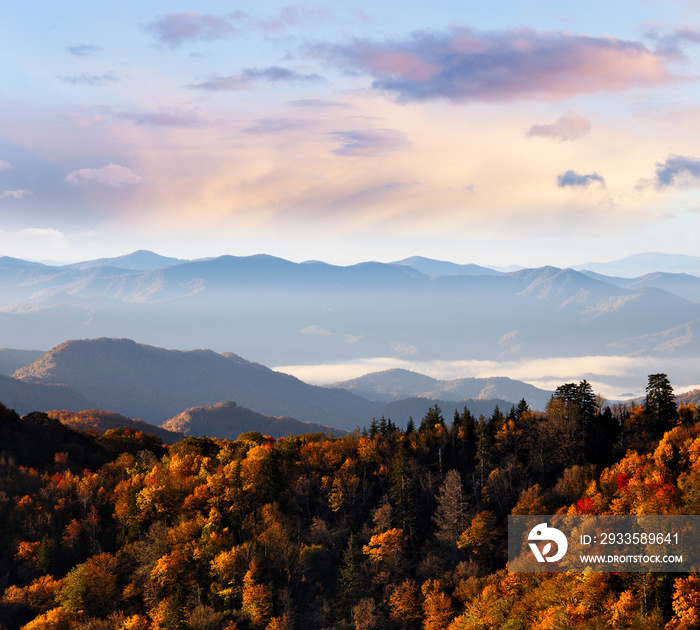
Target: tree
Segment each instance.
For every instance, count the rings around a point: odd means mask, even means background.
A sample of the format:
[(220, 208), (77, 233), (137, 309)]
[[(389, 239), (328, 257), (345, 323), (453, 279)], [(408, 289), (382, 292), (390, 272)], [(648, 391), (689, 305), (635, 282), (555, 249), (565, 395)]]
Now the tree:
[(390, 619), (400, 627), (407, 629), (416, 627), (422, 616), (421, 610), (420, 591), (418, 586), (415, 581), (407, 578), (400, 584), (393, 589), (389, 598)]
[(269, 619), (272, 612), (272, 599), (270, 589), (268, 585), (259, 581), (257, 564), (252, 559), (249, 565), (249, 569), (244, 578), (242, 596), (242, 609), (250, 619), (252, 628), (263, 628)]
[(400, 527), (412, 538), (413, 534), (413, 527), (416, 516), (416, 503), (414, 493), (413, 478), (409, 471), (406, 451), (400, 447), (396, 456), (390, 479), (391, 485), (389, 489), (389, 495), (395, 524)]
[(671, 428), (672, 424), (678, 417), (678, 410), (673, 389), (666, 374), (662, 373), (649, 375), (644, 408), (647, 419), (648, 428), (653, 436), (660, 436), (665, 431)]
[(465, 502), (461, 479), (459, 472), (453, 469), (448, 472), (437, 496), (437, 506), (433, 520), (437, 526), (436, 538), (450, 547), (456, 547), (459, 538), (465, 526), (464, 520), (465, 516)]
[(436, 404), (430, 408), (423, 418), (418, 432), (425, 433), (429, 433), (435, 430), (436, 426), (438, 425), (444, 428), (446, 427), (444, 418), (442, 414), (442, 409)]
[(452, 602), (449, 596), (443, 591), (440, 581), (429, 579), (422, 585), (422, 592), (424, 596), (423, 608), (424, 612), (424, 619), (423, 626), (424, 630), (443, 630), (448, 626), (453, 614)]
[(468, 550), (474, 561), (478, 563), (488, 564), (492, 564), (497, 561), (496, 552), (496, 517), (491, 511), (481, 511), (475, 515), (470, 524), (463, 532), (458, 542), (458, 548)]
[(77, 612), (82, 611), (91, 616), (97, 616), (104, 617), (115, 608), (119, 601), (120, 593), (117, 582), (117, 559), (109, 553), (102, 553), (90, 558), (85, 562), (72, 569), (64, 579), (57, 599), (66, 610)]
[(347, 546), (343, 554), (342, 563), (339, 571), (338, 590), (338, 606), (342, 615), (346, 617), (351, 613), (352, 608), (359, 599), (364, 590), (364, 586), (360, 570), (359, 554), (354, 540), (354, 536), (351, 532)]

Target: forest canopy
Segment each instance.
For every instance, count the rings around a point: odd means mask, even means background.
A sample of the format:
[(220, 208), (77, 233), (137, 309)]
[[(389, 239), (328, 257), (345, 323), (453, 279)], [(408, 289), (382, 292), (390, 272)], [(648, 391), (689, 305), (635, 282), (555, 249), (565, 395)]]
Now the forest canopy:
[(695, 629), (700, 622), (700, 580), (695, 575), (643, 574), (509, 574), (505, 558), (508, 514), (698, 514), (700, 509), (700, 418), (695, 403), (677, 405), (666, 375), (651, 375), (645, 400), (639, 405), (605, 405), (586, 381), (559, 386), (544, 412), (531, 411), (526, 402), (476, 418), (466, 409), (446, 419), (437, 404), (403, 430), (384, 417), (350, 435), (335, 438), (319, 433), (276, 439), (251, 431), (234, 440), (189, 437), (166, 448), (157, 438), (125, 428), (99, 434), (71, 430), (42, 413), (21, 417), (0, 405), (0, 538), (0, 629), (133, 629), (348, 629), (625, 628)]

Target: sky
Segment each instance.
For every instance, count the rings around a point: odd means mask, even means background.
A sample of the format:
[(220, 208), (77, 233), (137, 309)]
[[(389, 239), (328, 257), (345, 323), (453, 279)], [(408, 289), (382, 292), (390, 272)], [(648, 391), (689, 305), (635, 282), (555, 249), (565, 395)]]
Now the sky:
[(317, 259), (341, 265), (367, 260), (393, 261), (414, 255), (484, 265), (574, 265), (650, 251), (697, 255), (700, 247), (700, 2), (675, 0), (446, 1), (231, 2), (220, 0), (151, 0), (104, 2), (39, 0), (31, 3), (3, 2), (0, 17), (0, 255), (64, 262), (119, 255), (142, 248), (181, 258), (266, 253), (297, 261)]

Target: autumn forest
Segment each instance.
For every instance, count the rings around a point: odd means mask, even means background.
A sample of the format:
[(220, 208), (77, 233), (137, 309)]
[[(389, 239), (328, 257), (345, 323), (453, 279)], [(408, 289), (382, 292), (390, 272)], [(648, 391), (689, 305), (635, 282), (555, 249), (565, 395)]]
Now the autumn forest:
[(526, 402), (476, 418), (467, 409), (447, 419), (436, 404), (403, 429), (384, 416), (342, 438), (318, 433), (276, 439), (248, 431), (235, 440), (190, 437), (167, 447), (157, 437), (126, 428), (75, 431), (43, 412), (22, 416), (0, 404), (0, 629), (5, 630), (224, 630), (323, 629), (450, 630), (594, 628), (683, 630), (700, 627), (700, 579), (694, 574), (638, 573), (508, 573), (506, 560), (507, 516), (513, 514), (700, 514), (700, 409), (693, 402), (677, 403), (666, 374), (650, 375), (646, 398), (635, 404), (606, 405), (585, 381), (559, 386), (544, 412), (530, 410)]

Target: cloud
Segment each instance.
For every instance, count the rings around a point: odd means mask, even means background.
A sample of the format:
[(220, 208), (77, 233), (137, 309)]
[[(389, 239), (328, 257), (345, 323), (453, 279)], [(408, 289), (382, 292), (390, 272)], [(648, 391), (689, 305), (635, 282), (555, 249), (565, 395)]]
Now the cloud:
[(304, 334), (312, 334), (324, 336), (333, 336), (333, 333), (325, 329), (318, 325), (311, 325), (297, 332)]
[(700, 160), (685, 156), (675, 155), (671, 155), (662, 163), (657, 163), (656, 167), (655, 182), (656, 189), (659, 189), (675, 185), (676, 186), (690, 183), (696, 180), (700, 179)]
[(335, 101), (320, 99), (302, 99), (300, 100), (291, 101), (287, 103), (290, 107), (307, 108), (349, 108), (353, 107), (352, 105), (345, 103)]
[(390, 344), (390, 348), (395, 352), (397, 356), (411, 356), (419, 353), (420, 351), (415, 346), (399, 341), (392, 341)]
[(280, 81), (301, 83), (318, 82), (324, 82), (324, 78), (316, 74), (304, 74), (281, 67), (273, 66), (268, 68), (258, 69), (246, 69), (240, 74), (227, 77), (217, 77), (207, 81), (189, 86), (192, 89), (215, 91), (233, 91), (250, 89), (257, 83), (261, 81), (274, 82)]
[(276, 133), (296, 129), (305, 129), (312, 125), (307, 121), (279, 118), (267, 118), (258, 120), (255, 125), (242, 129), (242, 133), (262, 134), (271, 133)]
[(365, 129), (363, 130), (341, 131), (332, 133), (341, 143), (340, 147), (336, 148), (332, 152), (338, 155), (368, 157), (381, 156), (391, 152), (408, 149), (412, 145), (403, 132), (391, 129)]
[(87, 183), (94, 183), (108, 186), (116, 188), (139, 184), (145, 181), (145, 178), (139, 175), (126, 167), (111, 163), (105, 166), (97, 168), (86, 168), (73, 171), (65, 178), (66, 182), (76, 185)]
[(601, 187), (605, 188), (605, 182), (604, 178), (596, 173), (586, 174), (578, 174), (573, 170), (569, 170), (557, 176), (557, 186), (561, 188), (570, 187), (580, 187), (587, 188), (592, 182), (598, 182)]
[(212, 41), (233, 38), (244, 30), (276, 31), (328, 14), (328, 9), (304, 5), (283, 7), (277, 15), (262, 19), (254, 18), (242, 10), (222, 15), (208, 15), (193, 11), (185, 12), (171, 12), (154, 20), (144, 27), (162, 44), (173, 49), (178, 48), (188, 41)]
[(133, 120), (137, 125), (142, 125), (166, 127), (175, 127), (194, 128), (206, 126), (207, 123), (200, 117), (197, 111), (172, 107), (174, 108), (166, 108), (154, 111), (140, 112), (125, 112), (113, 114), (116, 118)]
[(10, 169), (12, 168), (12, 165), (10, 163), (0, 160), (0, 171)]
[(119, 77), (113, 73), (107, 73), (102, 75), (90, 75), (82, 74), (78, 76), (70, 77), (68, 76), (60, 78), (65, 82), (76, 85), (100, 86), (119, 81)]
[(700, 44), (700, 30), (692, 27), (686, 27), (681, 29), (677, 29), (669, 33), (661, 33), (655, 30), (646, 32), (644, 36), (655, 42), (658, 53), (676, 59), (681, 59), (686, 58), (681, 47), (685, 44)]
[(66, 47), (66, 51), (75, 56), (80, 57), (87, 57), (92, 55), (96, 53), (101, 50), (101, 47), (94, 45), (80, 44), (75, 45)]
[(575, 141), (587, 136), (591, 128), (590, 122), (585, 118), (572, 110), (568, 110), (567, 112), (554, 122), (550, 124), (538, 125), (533, 125), (526, 134), (529, 137), (541, 137), (554, 139), (562, 141)]
[(34, 195), (33, 191), (26, 189), (18, 189), (16, 190), (6, 190), (0, 193), (0, 199), (12, 198), (13, 199), (21, 199), (29, 195)]
[(640, 43), (605, 37), (592, 37), (559, 32), (540, 32), (528, 29), (483, 32), (461, 27), (442, 32), (420, 31), (403, 40), (381, 41), (358, 39), (347, 45), (319, 44), (309, 49), (310, 53), (346, 70), (365, 73), (374, 78), (373, 88), (394, 94), (400, 101), (424, 101), (443, 98), (456, 102), (484, 101), (507, 102), (522, 100), (556, 101), (582, 94), (619, 91), (668, 84), (677, 80), (670, 75), (663, 58)]
[(231, 38), (239, 31), (232, 23), (246, 15), (242, 12), (221, 16), (207, 15), (192, 11), (183, 13), (171, 12), (158, 18), (144, 27), (161, 43), (171, 48), (178, 48), (187, 41), (208, 41)]
[(325, 7), (317, 7), (306, 5), (301, 5), (297, 6), (289, 6), (282, 8), (279, 14), (268, 19), (251, 20), (251, 26), (264, 31), (270, 31), (279, 30), (320, 17), (326, 16), (329, 12)]

